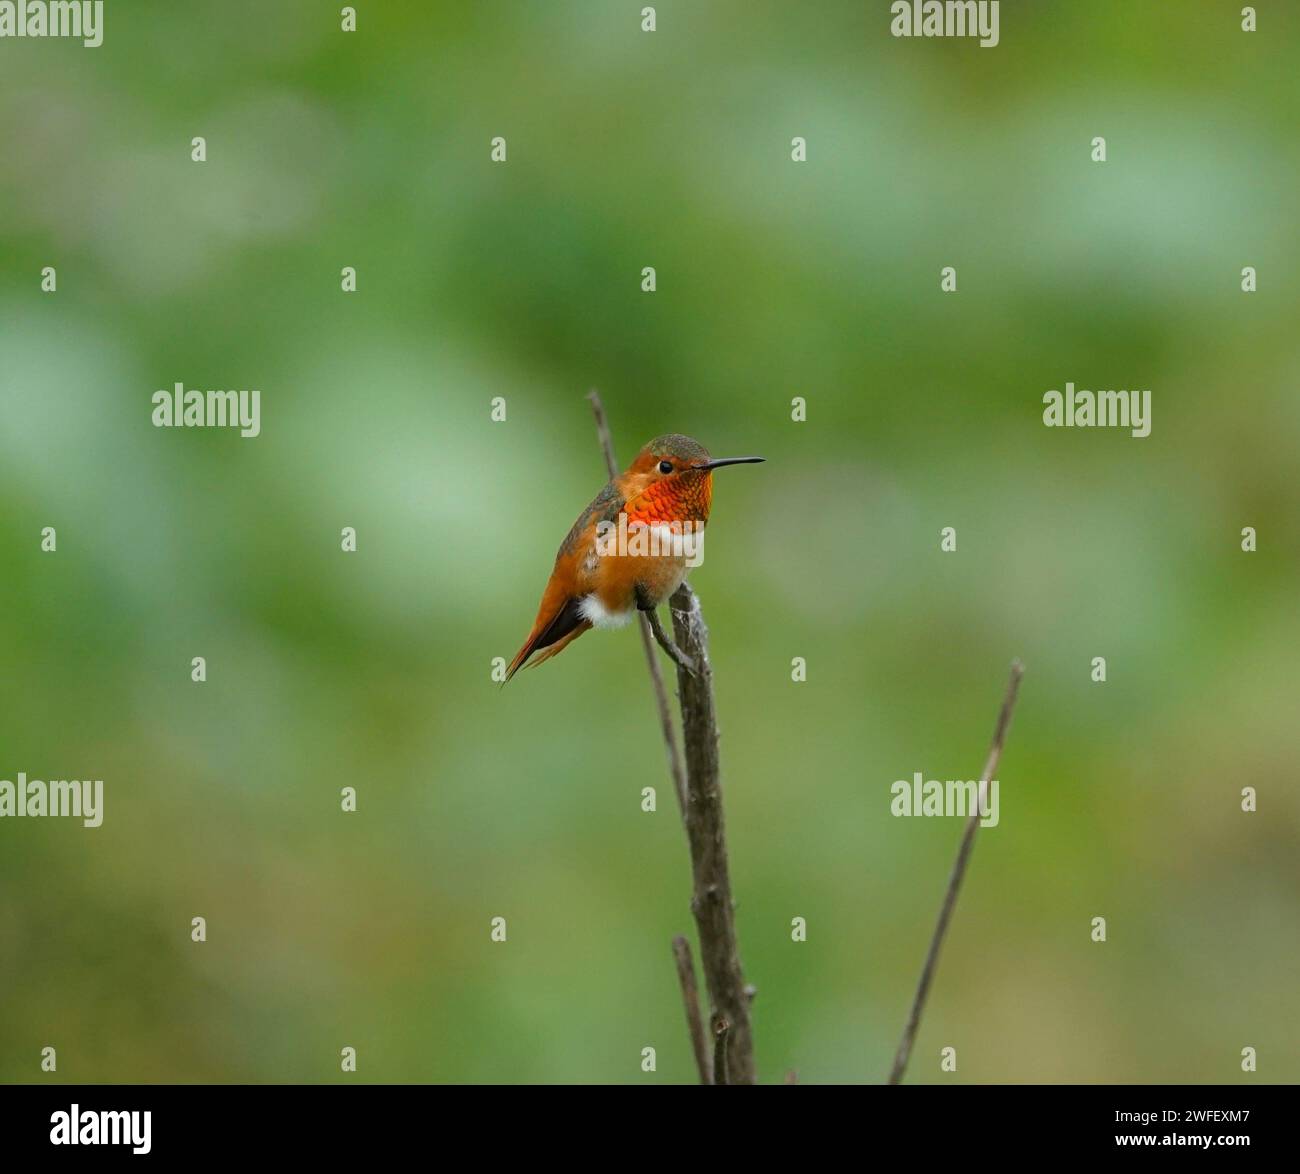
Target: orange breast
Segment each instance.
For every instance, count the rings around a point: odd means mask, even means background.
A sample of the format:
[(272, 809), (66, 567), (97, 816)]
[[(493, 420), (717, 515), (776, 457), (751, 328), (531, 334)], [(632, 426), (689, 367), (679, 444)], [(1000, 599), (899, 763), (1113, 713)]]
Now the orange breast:
[(707, 472), (700, 476), (681, 476), (654, 483), (635, 499), (627, 504), (626, 510), (629, 523), (636, 522), (654, 523), (677, 521), (707, 521), (711, 504), (712, 474)]
[(594, 590), (602, 604), (611, 612), (623, 612), (637, 607), (636, 593), (638, 586), (648, 600), (656, 606), (663, 602), (680, 584), (686, 573), (685, 558), (670, 556), (611, 556), (602, 557), (594, 577)]

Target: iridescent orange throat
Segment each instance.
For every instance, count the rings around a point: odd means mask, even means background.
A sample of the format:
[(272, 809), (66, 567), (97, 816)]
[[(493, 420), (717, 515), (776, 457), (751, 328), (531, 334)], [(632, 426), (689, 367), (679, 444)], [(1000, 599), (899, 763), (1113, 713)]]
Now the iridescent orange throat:
[(655, 481), (638, 495), (628, 500), (625, 507), (628, 522), (657, 523), (677, 521), (695, 521), (706, 523), (709, 515), (712, 492), (712, 472), (683, 472), (673, 477)]

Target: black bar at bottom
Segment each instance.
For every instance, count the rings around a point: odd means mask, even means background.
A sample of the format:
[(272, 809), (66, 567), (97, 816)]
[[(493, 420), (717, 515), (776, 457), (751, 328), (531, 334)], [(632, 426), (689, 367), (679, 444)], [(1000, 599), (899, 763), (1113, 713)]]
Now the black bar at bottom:
[(0, 1152), (12, 1170), (12, 1157), (157, 1160), (317, 1156), (330, 1162), (418, 1154), (433, 1157), (468, 1145), (495, 1159), (514, 1152), (532, 1161), (588, 1158), (618, 1165), (622, 1156), (693, 1145), (679, 1130), (704, 1124), (719, 1145), (728, 1134), (768, 1146), (786, 1137), (809, 1158), (842, 1138), (862, 1157), (901, 1151), (926, 1159), (944, 1155), (1067, 1157), (1107, 1156), (1122, 1150), (1245, 1151), (1256, 1156), (1294, 1150), (1295, 1086), (819, 1086), (809, 1084), (720, 1091), (683, 1086), (402, 1086), (360, 1084), (303, 1086), (10, 1085), (0, 1089)]

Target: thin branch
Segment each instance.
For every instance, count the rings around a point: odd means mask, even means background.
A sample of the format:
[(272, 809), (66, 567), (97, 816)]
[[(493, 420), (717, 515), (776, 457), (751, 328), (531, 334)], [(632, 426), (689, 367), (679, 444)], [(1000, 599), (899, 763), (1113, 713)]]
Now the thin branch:
[(697, 666), (695, 675), (678, 669), (678, 688), (682, 717), (688, 793), (686, 826), (693, 872), (692, 907), (700, 943), (701, 964), (712, 1007), (728, 1024), (727, 1052), (729, 1081), (738, 1084), (754, 1084), (756, 1079), (750, 1013), (754, 989), (745, 983), (738, 947), (727, 850), (718, 753), (718, 734), (707, 632), (698, 598), (684, 582), (669, 600), (677, 644)]
[(618, 477), (619, 473), (613, 442), (602, 400), (597, 390), (593, 388), (588, 394), (587, 398), (591, 403), (599, 438), (606, 464), (609, 477), (613, 479)]
[(986, 805), (987, 787), (997, 770), (1024, 669), (1020, 661), (1012, 662), (1010, 677), (996, 725), (990, 750), (979, 783), (975, 808), (968, 816), (963, 835), (909, 1014), (889, 1077), (889, 1084), (901, 1083), (909, 1059), (941, 948), (973, 847), (975, 834), (980, 825), (981, 811)]
[(714, 1085), (726, 1085), (730, 1084), (729, 1073), (728, 1042), (730, 1033), (730, 1025), (721, 1015), (715, 1014), (712, 1021), (712, 1027), (715, 1041), (714, 1060)]
[(665, 650), (677, 666), (693, 676), (696, 672), (696, 667), (694, 663), (672, 640), (663, 629), (656, 610), (651, 609), (642, 613), (646, 619), (657, 643)]
[(684, 936), (678, 935), (671, 941), (683, 998), (690, 1037), (701, 1084), (708, 1085), (712, 1083), (709, 1053), (707, 1049), (692, 956), (689, 943)]
[[(646, 657), (670, 771), (683, 821), (686, 817), (687, 804), (685, 768), (677, 738), (660, 663), (653, 647), (654, 637), (646, 613), (642, 613), (640, 628), (644, 652)], [(587, 397), (591, 403), (599, 438), (609, 475), (612, 481), (619, 473), (612, 439), (602, 400), (597, 390), (592, 389)]]

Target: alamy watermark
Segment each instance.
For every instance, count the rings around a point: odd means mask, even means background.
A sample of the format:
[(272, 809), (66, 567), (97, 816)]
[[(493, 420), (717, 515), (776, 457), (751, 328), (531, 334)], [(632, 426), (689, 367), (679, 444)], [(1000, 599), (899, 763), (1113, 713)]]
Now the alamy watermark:
[(103, 780), (58, 780), (44, 781), (28, 777), (25, 772), (18, 772), (16, 784), (13, 780), (0, 780), (0, 817), (62, 817), (81, 818), (85, 827), (98, 829), (103, 823)]
[(999, 25), (1000, 9), (999, 0), (895, 0), (891, 5), (891, 34), (895, 37), (979, 37), (980, 47), (995, 47), (1000, 40)]
[(1130, 428), (1132, 437), (1145, 438), (1151, 434), (1151, 389), (1076, 390), (1074, 382), (1066, 382), (1064, 393), (1055, 389), (1047, 391), (1042, 397), (1044, 402), (1043, 423), (1049, 427), (1111, 427)]
[(1000, 823), (998, 785), (997, 779), (989, 780), (982, 789), (979, 780), (925, 780), (922, 772), (916, 771), (911, 781), (898, 779), (891, 787), (892, 799), (890, 809), (894, 817), (937, 816), (964, 818), (978, 811), (981, 827), (995, 827)]
[(183, 383), (177, 382), (170, 392), (163, 388), (152, 395), (152, 422), (155, 427), (239, 427), (241, 437), (250, 438), (260, 435), (260, 390), (186, 390)]
[(130, 1146), (133, 1154), (142, 1155), (151, 1153), (151, 1110), (128, 1110), (118, 1111), (83, 1109), (74, 1101), (66, 1111), (60, 1110), (51, 1114), (50, 1144), (55, 1145), (107, 1145)]
[(80, 38), (85, 47), (99, 47), (103, 42), (103, 0), (0, 0), (0, 37), (31, 38)]
[(683, 558), (685, 566), (692, 568), (702, 565), (705, 524), (698, 520), (681, 520), (646, 522), (638, 520), (629, 522), (626, 513), (620, 512), (616, 522), (602, 521), (597, 524), (595, 540), (597, 557), (664, 557)]

